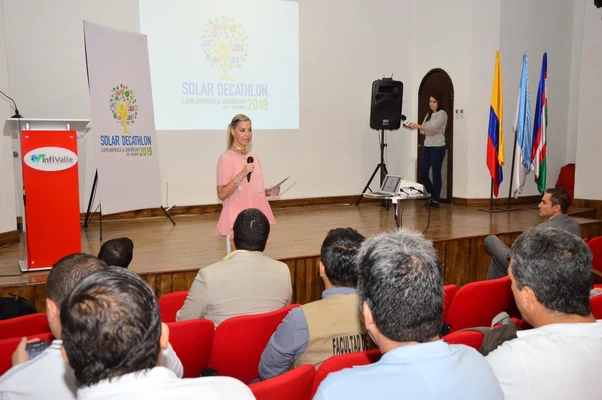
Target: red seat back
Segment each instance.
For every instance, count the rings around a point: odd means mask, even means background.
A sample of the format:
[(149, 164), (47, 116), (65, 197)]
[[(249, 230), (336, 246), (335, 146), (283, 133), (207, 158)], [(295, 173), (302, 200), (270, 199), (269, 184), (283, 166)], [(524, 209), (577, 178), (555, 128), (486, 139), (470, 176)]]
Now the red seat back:
[(473, 348), (478, 350), (484, 338), (484, 334), (480, 332), (476, 331), (458, 331), (447, 335), (441, 338), (450, 344), (462, 344)]
[(592, 263), (592, 268), (602, 273), (602, 237), (595, 237), (587, 242), (588, 247), (589, 246), (593, 256)]
[(469, 283), (459, 289), (452, 303), (448, 313), (446, 323), (451, 325), (450, 333), (461, 329), (473, 327), (490, 326), (493, 318), (502, 311), (506, 310), (512, 298), (510, 277), (506, 276), (498, 279)]
[(20, 338), (26, 336), (50, 332), (50, 330), (47, 319), (46, 313), (36, 313), (4, 320), (0, 320), (0, 340), (11, 338)]
[[(20, 337), (16, 337), (0, 340), (0, 376), (10, 369), (12, 365), (12, 355), (21, 340), (22, 336)], [(42, 341), (48, 341), (50, 344), (54, 339), (52, 333), (48, 332), (44, 333), (27, 336), (28, 339), (38, 338)]]
[(169, 341), (182, 363), (184, 370), (184, 378), (200, 377), (200, 372), (207, 368), (209, 358), (211, 351), (214, 335), (214, 325), (211, 320), (203, 319), (196, 319), (184, 321), (167, 323), (169, 330)]
[(227, 376), (236, 378), (247, 384), (258, 377), (258, 369), (260, 358), (270, 338), (284, 318), (293, 307), (299, 306), (299, 304), (294, 304), (272, 312), (252, 315), (247, 315), (230, 318), (220, 323), (216, 329), (208, 368), (217, 370), (219, 376)]
[(325, 360), (320, 366), (317, 371), (312, 390), (312, 397), (314, 396), (319, 386), (329, 373), (356, 366), (372, 364), (380, 359), (382, 355), (381, 351), (377, 349), (372, 350), (357, 352), (341, 355), (333, 356)]
[(443, 316), (443, 320), (446, 321), (447, 319), (447, 315), (449, 311), (449, 309), (457, 292), (457, 287), (454, 283), (449, 285), (445, 285), (444, 288), (444, 297)]
[(279, 400), (283, 399), (292, 400), (309, 400), (311, 395), (312, 387), (316, 373), (313, 364), (306, 364), (287, 372), (282, 375), (260, 382), (248, 385), (257, 400)]
[(591, 309), (593, 316), (597, 319), (602, 319), (602, 294), (598, 295), (597, 295), (590, 298), (590, 303)]
[(162, 322), (175, 322), (177, 312), (181, 309), (188, 294), (188, 291), (179, 291), (166, 294), (162, 296), (158, 299)]

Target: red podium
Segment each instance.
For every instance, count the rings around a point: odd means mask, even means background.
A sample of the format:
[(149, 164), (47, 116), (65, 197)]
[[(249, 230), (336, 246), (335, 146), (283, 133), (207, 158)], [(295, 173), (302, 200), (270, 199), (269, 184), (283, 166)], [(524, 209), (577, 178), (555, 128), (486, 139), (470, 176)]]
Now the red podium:
[[(81, 252), (80, 221), (77, 144), (78, 132), (85, 132), (89, 120), (12, 119), (8, 118), (4, 130), (18, 135), (20, 149), (19, 153), (21, 170), (16, 172), (23, 189), (23, 228), (25, 232), (27, 261), (18, 261), (22, 272), (50, 269), (55, 262), (67, 255)], [(21, 194), (17, 188), (17, 198)]]

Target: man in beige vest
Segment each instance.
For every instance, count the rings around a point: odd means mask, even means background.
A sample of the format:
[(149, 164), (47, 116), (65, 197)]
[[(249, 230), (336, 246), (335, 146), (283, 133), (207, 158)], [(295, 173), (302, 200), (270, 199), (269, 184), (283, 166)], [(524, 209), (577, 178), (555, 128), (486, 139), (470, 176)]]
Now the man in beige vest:
[(356, 291), (357, 279), (357, 270), (355, 264), (355, 256), (365, 237), (355, 230), (350, 228), (339, 228), (330, 231), (323, 243), (321, 250), (320, 275), (324, 282), (326, 290), (322, 294), (322, 299), (291, 310), (271, 338), (262, 355), (259, 367), (259, 374), (262, 381), (284, 373), (293, 365), (313, 364), (317, 367), (330, 356), (375, 348), (365, 330), (359, 308), (359, 299)]
[(257, 208), (244, 209), (237, 217), (233, 227), (233, 239), (236, 250), (230, 253), (222, 260), (199, 270), (183, 306), (177, 313), (176, 321), (204, 318), (212, 320), (216, 326), (230, 317), (269, 312), (285, 307), (291, 303), (292, 288), (289, 268), (286, 264), (263, 255), (270, 231), (270, 225), (266, 216)]

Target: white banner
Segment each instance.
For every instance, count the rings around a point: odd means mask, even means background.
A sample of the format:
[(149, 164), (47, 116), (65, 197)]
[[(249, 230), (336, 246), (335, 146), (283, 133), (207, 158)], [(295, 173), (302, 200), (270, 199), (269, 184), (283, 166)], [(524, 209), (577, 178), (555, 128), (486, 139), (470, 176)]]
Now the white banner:
[(91, 117), (95, 143), (96, 163), (98, 174), (98, 190), (103, 214), (107, 214), (147, 208), (156, 208), (162, 206), (159, 165), (154, 118), (147, 40), (145, 35), (112, 29), (84, 20), (84, 31), (91, 103)]

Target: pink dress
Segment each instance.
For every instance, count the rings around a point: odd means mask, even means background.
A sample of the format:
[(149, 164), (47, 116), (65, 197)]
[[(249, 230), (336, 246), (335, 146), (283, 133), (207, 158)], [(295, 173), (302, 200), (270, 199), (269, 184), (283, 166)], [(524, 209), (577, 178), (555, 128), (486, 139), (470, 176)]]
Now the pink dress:
[(224, 236), (231, 234), (233, 225), (236, 218), (241, 211), (248, 208), (256, 208), (262, 211), (266, 216), (271, 225), (275, 224), (275, 220), (271, 209), (264, 191), (265, 189), (260, 161), (256, 154), (249, 152), (248, 154), (242, 155), (229, 149), (219, 157), (217, 167), (217, 186), (225, 185), (232, 181), (237, 173), (239, 173), (245, 165), (249, 156), (253, 157), (255, 167), (249, 183), (246, 176), (242, 179), (241, 183), (243, 190), (239, 192), (238, 187), (232, 195), (223, 201), (223, 208), (216, 229), (216, 236)]

